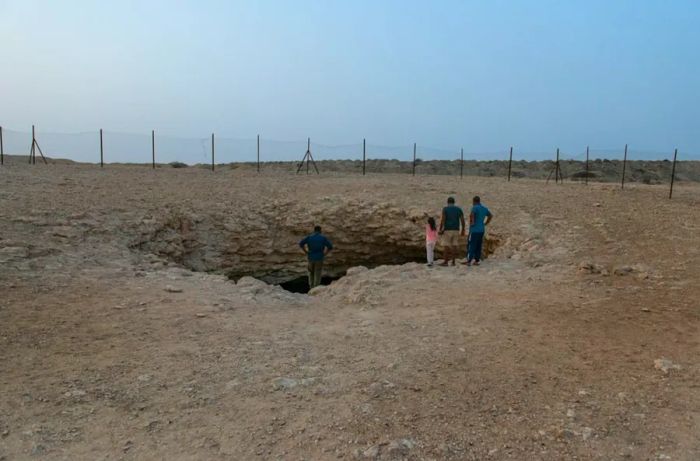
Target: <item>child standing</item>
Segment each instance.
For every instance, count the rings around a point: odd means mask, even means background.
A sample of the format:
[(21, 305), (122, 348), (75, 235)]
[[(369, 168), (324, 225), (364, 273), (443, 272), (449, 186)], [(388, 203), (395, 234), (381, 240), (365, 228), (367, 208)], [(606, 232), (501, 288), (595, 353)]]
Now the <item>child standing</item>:
[(427, 263), (428, 267), (432, 267), (434, 262), (434, 251), (438, 236), (436, 222), (433, 217), (429, 217), (426, 226), (426, 243)]

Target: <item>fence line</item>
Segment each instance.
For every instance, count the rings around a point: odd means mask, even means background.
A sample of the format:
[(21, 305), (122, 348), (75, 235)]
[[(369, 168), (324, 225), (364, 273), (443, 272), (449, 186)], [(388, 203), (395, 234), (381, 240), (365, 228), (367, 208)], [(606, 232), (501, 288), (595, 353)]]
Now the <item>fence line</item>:
[[(562, 157), (568, 158), (568, 162), (574, 161), (578, 158), (585, 156), (585, 169), (583, 173), (575, 173), (570, 179), (575, 179), (583, 176), (585, 184), (588, 184), (592, 174), (590, 166), (590, 159), (591, 151), (590, 146), (586, 146), (585, 154), (563, 155), (557, 147), (553, 171), (549, 174), (555, 174), (555, 183), (564, 182), (564, 175), (561, 166)], [(31, 143), (29, 151), (29, 164), (36, 164), (37, 150), (46, 164), (47, 162), (37, 139), (37, 134), (34, 126), (32, 126)], [(346, 152), (351, 149), (360, 148), (358, 144), (334, 146), (315, 144), (321, 152), (329, 153), (335, 151)], [(628, 144), (625, 144), (622, 157), (621, 189), (624, 189), (627, 178)], [(14, 134), (0, 127), (0, 165), (5, 165), (5, 143), (7, 139), (7, 134)], [(413, 142), (413, 158), (411, 164), (411, 175), (415, 176), (420, 164), (424, 163), (424, 159), (417, 157), (417, 142)], [(99, 128), (99, 161), (101, 169), (105, 167), (104, 148), (104, 130)], [(672, 198), (676, 174), (678, 148), (674, 149), (669, 198)], [(513, 163), (514, 149), (512, 145), (508, 151), (507, 182), (511, 181), (513, 174)], [(259, 133), (255, 139), (256, 157), (256, 168), (259, 173), (261, 169), (261, 141)], [(211, 170), (216, 171), (216, 143), (215, 133), (211, 133)], [(367, 143), (365, 137), (361, 144), (362, 154), (362, 176), (367, 174)], [(151, 130), (151, 163), (152, 169), (156, 169), (156, 159), (155, 130)], [(464, 148), (460, 148), (459, 155), (459, 173), (461, 179), (464, 175)], [(425, 153), (433, 152), (443, 156), (450, 155), (448, 150), (432, 148), (424, 148)], [(379, 150), (398, 152), (402, 149), (390, 146), (374, 146)], [(598, 150), (599, 153), (603, 153), (605, 162), (612, 150)], [(198, 138), (173, 138), (184, 143)], [(292, 145), (296, 142), (272, 141), (272, 143)], [(199, 138), (202, 149), (206, 149), (206, 139)], [(81, 136), (86, 133), (71, 135), (54, 134), (53, 136)], [(127, 134), (120, 134), (124, 137), (132, 138), (139, 135)], [(311, 151), (310, 138), (307, 142), (307, 154)], [(244, 144), (245, 140), (234, 139), (228, 140)], [(375, 157), (375, 161), (387, 160), (386, 157)], [(636, 151), (641, 155), (645, 151)], [(595, 162), (601, 161), (599, 156)], [(181, 146), (179, 141), (176, 146)], [(401, 167), (399, 162), (399, 172)]]

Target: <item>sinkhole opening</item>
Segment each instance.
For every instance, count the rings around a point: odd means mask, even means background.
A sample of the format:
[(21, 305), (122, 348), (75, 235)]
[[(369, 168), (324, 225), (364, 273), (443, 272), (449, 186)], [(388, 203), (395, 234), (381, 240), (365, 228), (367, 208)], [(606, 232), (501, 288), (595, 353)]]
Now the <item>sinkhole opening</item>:
[[(300, 293), (305, 294), (309, 292), (310, 288), (307, 275), (302, 276), (280, 283), (279, 286), (285, 290), (294, 293)], [(344, 274), (341, 275), (333, 276), (326, 275), (321, 277), (321, 285), (330, 285), (334, 281), (342, 278)]]

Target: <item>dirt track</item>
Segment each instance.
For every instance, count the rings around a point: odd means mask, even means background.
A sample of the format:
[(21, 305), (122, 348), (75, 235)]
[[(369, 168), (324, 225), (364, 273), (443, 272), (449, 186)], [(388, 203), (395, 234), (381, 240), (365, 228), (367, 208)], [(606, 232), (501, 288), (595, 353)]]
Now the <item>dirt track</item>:
[[(297, 177), (283, 174), (173, 169), (63, 165), (13, 165), (0, 172), (0, 459), (495, 459), (653, 459), (696, 460), (700, 454), (700, 186), (679, 185), (671, 202), (665, 186), (633, 185), (623, 191), (612, 185), (546, 185), (540, 181), (393, 175)], [(477, 192), (496, 215), (490, 232), (501, 237), (501, 246), (480, 268), (427, 268), (417, 263), (355, 271), (310, 296), (293, 294), (244, 278), (236, 285), (221, 275), (189, 272), (163, 257), (146, 254), (132, 247), (142, 225), (174, 209), (215, 218), (235, 209), (253, 217), (282, 199), (312, 204), (322, 196), (340, 206), (347, 200), (363, 203), (385, 202), (395, 208), (435, 210), (452, 194), (462, 203)], [(251, 247), (263, 244), (251, 234)]]

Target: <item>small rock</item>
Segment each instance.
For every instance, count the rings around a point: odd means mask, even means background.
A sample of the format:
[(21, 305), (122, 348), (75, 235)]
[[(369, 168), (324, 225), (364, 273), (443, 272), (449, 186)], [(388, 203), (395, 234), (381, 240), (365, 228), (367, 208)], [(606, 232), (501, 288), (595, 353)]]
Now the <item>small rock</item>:
[(559, 432), (559, 438), (571, 439), (575, 437), (575, 432), (569, 429), (564, 429)]
[(395, 440), (389, 443), (387, 447), (387, 451), (390, 457), (399, 457), (406, 456), (409, 450), (410, 450), (415, 446), (415, 442), (411, 439), (403, 439)]
[(566, 416), (569, 418), (574, 418), (576, 415), (575, 411), (572, 409), (568, 409), (566, 413)]
[(152, 377), (150, 374), (142, 374), (137, 377), (137, 380), (141, 382), (147, 382), (151, 381)]
[(623, 265), (621, 266), (616, 266), (613, 270), (613, 275), (622, 276), (630, 274), (634, 272), (634, 268), (631, 266)]
[(196, 317), (201, 318), (207, 317), (206, 316), (206, 314), (204, 313), (195, 313)]
[(589, 427), (583, 427), (581, 433), (583, 440), (585, 441), (589, 439), (590, 439), (593, 434), (593, 429)]
[(378, 458), (380, 451), (380, 446), (378, 445), (374, 445), (361, 452), (361, 456), (364, 458), (369, 459), (374, 459)]
[(655, 369), (660, 370), (664, 373), (668, 375), (671, 370), (680, 370), (682, 366), (675, 364), (671, 361), (665, 358), (662, 358), (654, 360), (654, 365)]
[(299, 383), (296, 379), (289, 378), (283, 377), (279, 377), (272, 381), (273, 388), (276, 390), (287, 390), (295, 388)]
[(183, 291), (182, 288), (173, 286), (171, 285), (166, 285), (165, 287), (165, 291), (172, 293), (180, 293)]
[(316, 296), (320, 294), (329, 289), (329, 287), (325, 285), (320, 285), (311, 289), (308, 293), (309, 296)]
[(368, 270), (368, 268), (364, 266), (357, 266), (349, 268), (348, 268), (346, 272), (346, 276), (349, 276), (365, 272), (369, 271)]

